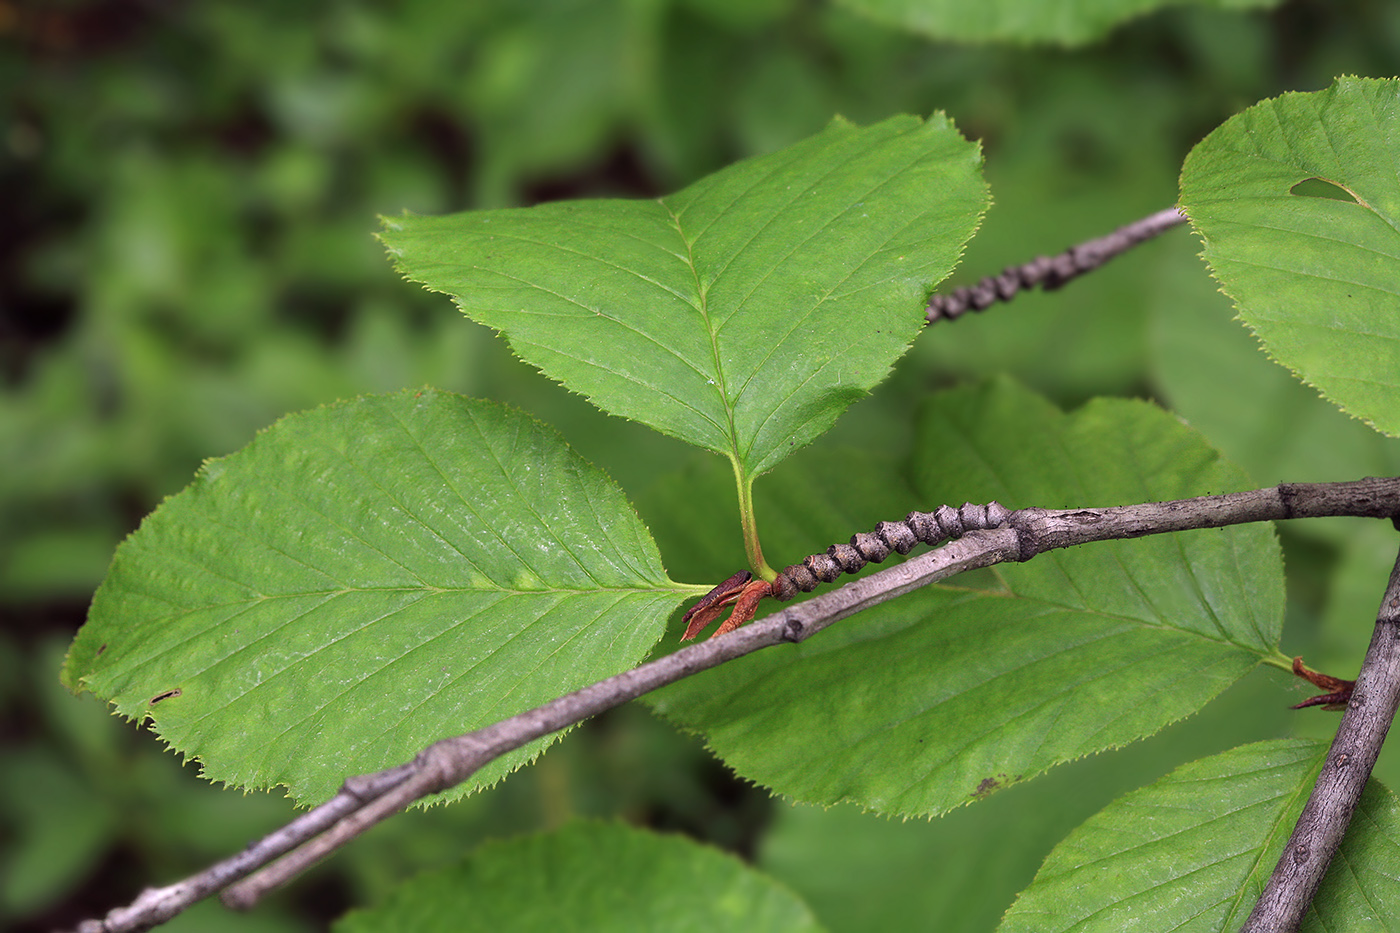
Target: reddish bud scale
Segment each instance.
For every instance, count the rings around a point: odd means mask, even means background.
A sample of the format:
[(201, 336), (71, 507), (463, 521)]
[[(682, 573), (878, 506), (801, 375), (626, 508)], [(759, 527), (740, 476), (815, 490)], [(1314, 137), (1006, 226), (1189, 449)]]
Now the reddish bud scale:
[(734, 611), (715, 634), (725, 634), (752, 619), (760, 600), (768, 596), (787, 602), (799, 592), (811, 592), (820, 583), (834, 582), (844, 573), (858, 573), (868, 562), (881, 563), (893, 552), (906, 555), (918, 543), (934, 545), (960, 537), (968, 531), (1003, 527), (1013, 513), (994, 500), (986, 505), (967, 503), (957, 510), (945, 504), (931, 513), (912, 512), (901, 522), (880, 521), (873, 532), (854, 534), (848, 543), (831, 545), (826, 552), (808, 556), (802, 563), (788, 566), (770, 583), (754, 581), (747, 571), (737, 573), (713, 589), (684, 615), (687, 627), (683, 640), (693, 638), (717, 618), (724, 607), (734, 605)]

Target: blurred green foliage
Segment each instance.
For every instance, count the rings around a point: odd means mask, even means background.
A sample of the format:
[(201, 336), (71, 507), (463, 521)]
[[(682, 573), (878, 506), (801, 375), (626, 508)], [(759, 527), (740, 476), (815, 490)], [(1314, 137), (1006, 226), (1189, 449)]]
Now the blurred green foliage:
[[(182, 488), (202, 459), (229, 453), (283, 413), (362, 393), (425, 383), (518, 404), (552, 423), (635, 497), (676, 580), (706, 580), (743, 564), (731, 499), (677, 530), (662, 494), (709, 470), (705, 455), (594, 410), (511, 359), (500, 341), (397, 277), (372, 238), (376, 214), (501, 206), (574, 196), (658, 195), (742, 156), (777, 149), (843, 114), (859, 123), (941, 108), (984, 147), (995, 204), (953, 284), (1102, 233), (1174, 201), (1179, 163), (1192, 144), (1229, 115), (1272, 93), (1325, 87), (1337, 73), (1388, 76), (1400, 69), (1400, 7), (1375, 0), (1291, 2), (1270, 13), (1183, 9), (1148, 16), (1079, 51), (935, 45), (808, 0), (546, 0), (530, 3), (341, 0), (194, 4), (70, 0), (31, 6), (0, 1), (0, 617), (0, 740), (0, 924), (38, 930), (93, 914), (230, 852), (289, 813), (285, 800), (216, 791), (161, 754), (151, 739), (55, 687), (58, 660), (116, 544), (161, 498)], [(1180, 231), (1065, 289), (929, 331), (886, 383), (818, 445), (900, 453), (926, 390), (990, 369), (1003, 369), (1067, 405), (1097, 394), (1154, 395), (1197, 425), (1261, 483), (1395, 472), (1400, 454), (1300, 389), (1250, 347)], [(489, 793), (386, 825), (253, 920), (203, 908), (176, 927), (300, 929), (382, 895), (399, 878), (467, 851), (476, 840), (557, 824), (573, 814), (613, 815), (694, 833), (805, 878), (818, 845), (911, 859), (943, 845), (935, 834), (996, 831), (996, 809), (984, 824), (888, 824), (852, 813), (775, 810), (761, 791), (736, 784), (695, 745), (639, 710), (625, 710), (578, 731), (536, 765)], [(1379, 589), (1376, 554), (1394, 546), (1384, 535), (1355, 537), (1347, 525), (1285, 529), (1291, 599), (1285, 645), (1343, 676), (1358, 663)], [(910, 902), (921, 927), (984, 930), (1056, 839), (1020, 840), (1011, 824), (1003, 837), (1018, 855), (972, 901)], [(856, 875), (836, 873), (812, 899), (830, 929), (863, 929), (878, 905)], [(1213, 750), (1237, 740), (1238, 709), (1280, 703), (1276, 689), (1204, 715), (1189, 747)], [(1124, 778), (1073, 782), (1052, 774), (1074, 801), (1066, 828), (1130, 785)], [(1140, 784), (1181, 759), (1142, 753), (1129, 771)], [(1297, 412), (1269, 431), (1256, 428), (1275, 402)], [(799, 523), (775, 473), (773, 500)], [(1320, 714), (1303, 728), (1331, 728)]]

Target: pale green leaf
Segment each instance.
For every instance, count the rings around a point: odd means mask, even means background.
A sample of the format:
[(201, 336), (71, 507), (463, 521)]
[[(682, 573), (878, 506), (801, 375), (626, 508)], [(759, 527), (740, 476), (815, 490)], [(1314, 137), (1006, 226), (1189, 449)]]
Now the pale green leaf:
[(1277, 4), (1279, 0), (977, 0), (840, 0), (843, 6), (885, 23), (939, 39), (972, 42), (997, 41), (1024, 43), (1052, 43), (1069, 46), (1081, 45), (1099, 38), (1121, 24), (1151, 12), (1173, 6), (1198, 6), (1231, 9), (1269, 8)]
[(420, 933), (548, 933), (630, 931), (784, 933), (816, 933), (820, 928), (808, 909), (790, 892), (726, 854), (678, 836), (664, 836), (616, 824), (578, 822), (550, 834), (485, 844), (467, 859), (440, 870), (423, 874), (401, 886), (384, 904), (349, 913), (334, 926), (335, 933), (373, 933), (410, 930)]
[(951, 270), (987, 203), (978, 147), (964, 140), (942, 114), (925, 120), (903, 115), (863, 129), (838, 119), (820, 134), (774, 154), (740, 162), (663, 199), (560, 202), (519, 209), (389, 218), (381, 235), (406, 277), (454, 297), (467, 316), (503, 332), (518, 355), (603, 408), (727, 456), (751, 478), (823, 432), (847, 406), (878, 384), (923, 327), (923, 299)]
[(1322, 92), (1289, 94), (1259, 103), (1224, 123), (1193, 149), (1182, 168), (1181, 204), (1205, 242), (1204, 258), (1269, 354), (1346, 411), (1387, 434), (1400, 434), (1400, 183), (1395, 170), (1400, 158), (1400, 81), (1342, 78)]
[[(91, 690), (129, 718), (150, 717), (165, 742), (201, 762), (205, 776), (248, 788), (285, 784), (300, 801), (327, 797), (344, 777), (402, 763), (432, 741), (485, 725), (636, 664), (656, 640), (688, 589), (669, 582), (648, 532), (612, 481), (575, 455), (552, 430), (504, 406), (427, 390), (356, 400), (285, 418), (237, 454), (207, 463), (192, 486), (168, 500), (120, 547), (64, 668), (67, 685)], [(488, 784), (539, 752), (539, 742), (488, 766), (460, 791)]]
[[(714, 750), (742, 775), (800, 800), (826, 804), (848, 800), (893, 815), (940, 813), (1069, 760), (1126, 744), (1192, 713), (1276, 651), (1284, 598), (1280, 554), (1271, 528), (1257, 525), (1098, 544), (1040, 555), (1027, 564), (1003, 566), (972, 588), (957, 578), (859, 614), (796, 646), (763, 651), (659, 692), (655, 701), (668, 717), (703, 733)], [(998, 500), (1009, 507), (1066, 507), (1154, 501), (1247, 487), (1245, 477), (1172, 416), (1146, 403), (1098, 400), (1070, 416), (1008, 382), (981, 388), (942, 393), (931, 403), (913, 454), (915, 484), (927, 509), (946, 502)]]
[[(1252, 744), (1183, 766), (1156, 783), (1122, 797), (1077, 829), (1049, 855), (1034, 881), (1010, 909), (1000, 929), (1005, 933), (1055, 933), (1132, 930), (1187, 933), (1238, 929), (1250, 913), (1295, 824), (1328, 751), (1325, 743), (1293, 739)], [(1367, 786), (1348, 832), (1301, 929), (1334, 933), (1394, 928), (1400, 921), (1400, 808), (1390, 792), (1374, 782)]]

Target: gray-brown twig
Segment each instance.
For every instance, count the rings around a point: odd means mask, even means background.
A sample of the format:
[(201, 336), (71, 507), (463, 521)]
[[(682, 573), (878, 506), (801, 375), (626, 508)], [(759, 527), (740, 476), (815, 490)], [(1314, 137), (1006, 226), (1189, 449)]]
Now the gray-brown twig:
[(1111, 259), (1144, 241), (1186, 222), (1187, 218), (1175, 208), (1169, 208), (1124, 226), (1105, 236), (1086, 241), (1052, 257), (1039, 256), (1027, 263), (1006, 268), (1000, 275), (986, 277), (973, 285), (961, 287), (948, 294), (936, 294), (929, 299), (926, 312), (926, 324), (955, 319), (969, 310), (980, 311), (999, 301), (1008, 301), (1021, 291), (1039, 286), (1048, 291), (1057, 289), (1072, 279), (1103, 265)]
[(1289, 933), (1297, 929), (1347, 829), (1400, 702), (1400, 558), (1399, 554), (1379, 610), (1371, 642), (1341, 721), (1317, 781), (1276, 866), (1247, 921), (1241, 929), (1243, 933)]
[(730, 633), (678, 651), (482, 729), (433, 744), (408, 764), (348, 780), (336, 797), (233, 857), (172, 886), (145, 891), (130, 905), (79, 925), (82, 933), (109, 933), (149, 929), (221, 889), (229, 906), (246, 907), (380, 821), (422, 799), (461, 782), (486, 763), (537, 738), (559, 731), (657, 688), (768, 646), (800, 641), (854, 613), (961, 572), (1008, 561), (1025, 561), (1045, 551), (1098, 541), (1269, 520), (1331, 516), (1400, 517), (1400, 478), (1370, 479), (1326, 484), (1286, 484), (1259, 490), (1129, 506), (1058, 510), (1028, 508), (1013, 512), (963, 506), (1001, 519), (999, 526), (966, 531), (947, 544), (793, 606)]

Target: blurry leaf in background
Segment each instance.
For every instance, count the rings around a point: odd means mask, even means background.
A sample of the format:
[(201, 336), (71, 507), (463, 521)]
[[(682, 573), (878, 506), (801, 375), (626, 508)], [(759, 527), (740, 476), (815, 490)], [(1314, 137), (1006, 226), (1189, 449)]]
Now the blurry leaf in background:
[[(1272, 528), (1254, 525), (1093, 545), (1043, 554), (1027, 564), (998, 566), (988, 579), (951, 580), (869, 609), (801, 644), (746, 657), (651, 694), (648, 701), (671, 720), (705, 735), (708, 744), (739, 773), (795, 800), (825, 804), (849, 801), (882, 813), (907, 816), (942, 813), (1074, 759), (1132, 742), (1198, 710), (1265, 659), (1276, 659), (1284, 593), (1280, 555)], [(912, 459), (913, 482), (928, 510), (943, 502), (997, 500), (1010, 507), (1134, 504), (1249, 487), (1245, 476), (1169, 414), (1138, 402), (1100, 399), (1067, 416), (1028, 391), (1006, 382), (938, 394), (931, 400)], [(872, 472), (860, 480), (878, 486), (883, 478)]]
[[(24, 717), (8, 722), (4, 754), (0, 759), (0, 899), (0, 926), (24, 929), (23, 919), (55, 909), (73, 909), (74, 895), (94, 874), (116, 884), (130, 884), (133, 892), (150, 880), (139, 866), (169, 878), (194, 863), (216, 859), (245, 844), (251, 836), (277, 828), (294, 814), (290, 802), (264, 794), (227, 794), (195, 778), (194, 768), (182, 769), (135, 728), (116, 728), (107, 707), (92, 696), (74, 699), (51, 675), (61, 662), (66, 645), (58, 638), (42, 640), (22, 667), (3, 662), (11, 650), (8, 639), (0, 634), (1, 707), (9, 714), (24, 710)], [(81, 918), (71, 913), (48, 915), (66, 928)], [(268, 909), (269, 924), (283, 930), (280, 907)]]
[[(1017, 900), (998, 929), (1004, 933), (1058, 933), (1062, 931), (1161, 931), (1237, 929), (1250, 913), (1289, 836), (1327, 754), (1327, 744), (1304, 740), (1279, 740), (1248, 745), (1183, 766), (1155, 784), (1124, 796), (1078, 828), (1050, 854), (1034, 882)], [(1301, 928), (1307, 931), (1367, 931), (1392, 928), (1400, 919), (1400, 850), (1394, 842), (1400, 830), (1400, 807), (1391, 791), (1373, 782), (1365, 790), (1347, 835)]]
[(1206, 244), (1202, 255), (1270, 354), (1343, 409), (1386, 434), (1400, 435), (1400, 193), (1394, 165), (1400, 158), (1400, 81), (1342, 77), (1324, 92), (1287, 94), (1260, 103), (1225, 122), (1192, 150), (1182, 169), (1181, 205)]
[(661, 4), (551, 0), (544, 3), (498, 6), (491, 38), (478, 46), (460, 92), (466, 99), (481, 143), (480, 162), (475, 168), (474, 203), (487, 209), (514, 203), (519, 184), (589, 161), (608, 146), (618, 127), (644, 108), (651, 77), (662, 65), (657, 36), (665, 7)]
[[(1083, 44), (1099, 38), (1125, 21), (1163, 8), (1188, 3), (1192, 0), (981, 0), (973, 4), (961, 0), (840, 0), (845, 6), (882, 22), (903, 27), (936, 39), (978, 42), (996, 41), (1026, 43), (1053, 43), (1070, 46)], [(1194, 0), (1204, 6), (1244, 9), (1273, 7), (1281, 0)]]
[(375, 933), (381, 931), (552, 933), (561, 930), (741, 930), (757, 933), (818, 933), (821, 929), (807, 908), (794, 895), (732, 857), (680, 837), (654, 834), (617, 824), (577, 822), (551, 834), (487, 843), (462, 862), (422, 875), (400, 887), (385, 903), (349, 913), (334, 926), (335, 933)]
[[(191, 488), (164, 503), (120, 549), (63, 669), (67, 686), (94, 691), (130, 719), (150, 717), (171, 747), (199, 760), (206, 778), (254, 788), (283, 784), (302, 803), (325, 800), (346, 776), (398, 765), (435, 740), (491, 723), (634, 665), (660, 637), (670, 613), (692, 590), (668, 581), (651, 538), (622, 494), (603, 474), (577, 457), (553, 431), (503, 406), (425, 390), (360, 400), (285, 418), (237, 455), (207, 463)], [(442, 797), (451, 799), (490, 784), (540, 753), (543, 740), (499, 759)]]
[(120, 455), (113, 450), (100, 419), (86, 409), (85, 389), (88, 377), (79, 359), (71, 355), (48, 360), (19, 391), (0, 392), (0, 600), (15, 601), (69, 598), (85, 602), (110, 561), (112, 548), (124, 530), (124, 522), (103, 481), (119, 471)]
[[(7, 828), (8, 843), (0, 858), (0, 916), (24, 915), (45, 906), (70, 888), (74, 880), (88, 873), (114, 839), (117, 819), (104, 800), (89, 793), (87, 783), (65, 762), (40, 749), (7, 750), (0, 771), (0, 796), (7, 802), (0, 810)], [(22, 806), (10, 806), (9, 801), (24, 801)]]
[(827, 429), (845, 408), (884, 378), (922, 326), (920, 305), (930, 288), (950, 271), (987, 202), (978, 153), (940, 114), (926, 120), (903, 116), (863, 129), (838, 120), (817, 136), (775, 154), (743, 162), (708, 177), (675, 195), (654, 201), (585, 201), (431, 218), (408, 215), (387, 219), (381, 236), (405, 276), (454, 297), (465, 315), (503, 332), (520, 357), (607, 410), (729, 457), (742, 480), (762, 473)]
[(789, 17), (798, 4), (798, 0), (683, 0), (677, 5), (687, 8), (725, 25), (741, 33), (751, 33)]
[[(247, 198), (226, 160), (192, 154), (172, 164), (142, 147), (115, 157), (110, 191), (105, 202), (93, 261), (98, 273), (93, 279), (90, 300), (100, 308), (109, 328), (123, 321), (157, 320), (170, 327), (179, 340), (197, 347), (225, 345), (251, 339), (266, 324), (274, 306), (270, 287), (271, 269), (243, 243)], [(197, 313), (189, 313), (191, 303), (197, 303)]]

